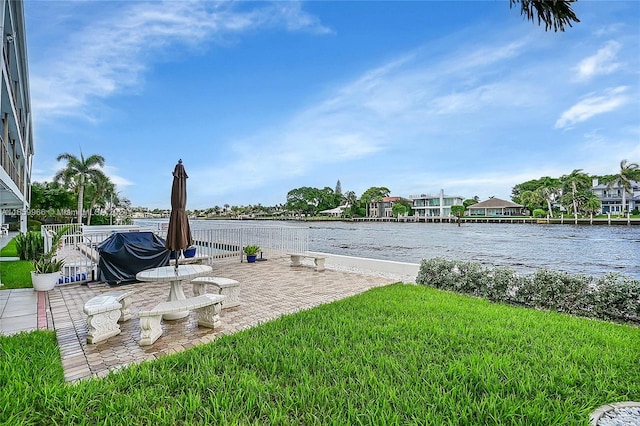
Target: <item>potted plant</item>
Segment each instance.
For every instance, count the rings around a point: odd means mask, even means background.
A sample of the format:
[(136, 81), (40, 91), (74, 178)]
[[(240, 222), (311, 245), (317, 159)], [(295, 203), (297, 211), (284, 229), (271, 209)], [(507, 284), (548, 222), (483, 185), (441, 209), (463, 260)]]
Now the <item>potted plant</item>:
[(32, 277), (32, 284), (35, 291), (48, 291), (53, 289), (58, 282), (64, 264), (64, 260), (59, 260), (52, 256), (49, 253), (42, 256), (37, 260), (33, 262), (34, 269), (31, 273)]
[(185, 258), (191, 258), (195, 257), (196, 252), (196, 248), (195, 246), (191, 246), (187, 248), (186, 248), (183, 253)]
[(250, 263), (254, 263), (256, 260), (257, 254), (260, 250), (260, 247), (257, 245), (247, 245), (249, 246), (245, 246), (243, 250), (247, 258), (247, 262)]
[(32, 279), (32, 284), (35, 291), (48, 291), (53, 289), (58, 282), (65, 260), (56, 258), (57, 251), (62, 237), (69, 227), (65, 227), (60, 229), (52, 235), (52, 239), (51, 250), (46, 253), (40, 253), (32, 262), (34, 269), (31, 273)]

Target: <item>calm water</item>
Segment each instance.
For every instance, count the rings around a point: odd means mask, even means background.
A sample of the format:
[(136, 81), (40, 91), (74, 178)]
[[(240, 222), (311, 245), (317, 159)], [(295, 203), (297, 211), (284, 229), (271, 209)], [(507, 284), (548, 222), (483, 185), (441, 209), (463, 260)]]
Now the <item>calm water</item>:
[[(487, 266), (507, 266), (523, 273), (529, 273), (541, 268), (600, 276), (612, 271), (640, 279), (640, 226), (589, 226), (521, 224), (464, 224), (459, 227), (455, 224), (407, 223), (354, 223), (332, 222), (307, 223), (299, 222), (256, 222), (250, 225), (271, 225), (300, 226), (309, 228), (309, 250), (335, 254), (416, 263), (425, 258), (440, 257), (470, 261), (477, 261)], [(221, 226), (220, 221), (190, 220), (193, 229), (201, 229), (210, 226)], [(230, 227), (242, 226), (240, 221), (225, 221)]]
[(480, 262), (488, 266), (508, 266), (521, 272), (532, 272), (539, 268), (546, 268), (574, 273), (582, 273), (592, 275), (602, 275), (608, 272), (618, 272), (640, 279), (640, 226), (584, 226), (562, 225), (506, 224), (464, 224), (459, 227), (454, 224), (387, 223), (368, 223), (346, 224), (323, 223), (310, 225), (310, 250), (339, 254), (418, 263), (425, 258), (440, 257)]

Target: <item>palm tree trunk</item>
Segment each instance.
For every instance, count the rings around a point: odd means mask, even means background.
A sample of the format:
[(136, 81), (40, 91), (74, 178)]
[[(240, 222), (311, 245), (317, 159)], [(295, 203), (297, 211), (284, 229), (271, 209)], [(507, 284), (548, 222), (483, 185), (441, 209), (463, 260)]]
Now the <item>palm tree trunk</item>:
[(549, 213), (549, 217), (553, 218), (551, 202), (551, 200), (547, 198), (548, 209)]
[(624, 186), (622, 189), (622, 210), (623, 212), (626, 211), (626, 189)]
[(574, 213), (574, 216), (577, 217), (577, 206), (576, 193), (577, 191), (575, 182), (572, 182), (572, 197)]
[(93, 202), (91, 202), (89, 206), (89, 208), (87, 212), (87, 225), (89, 226), (91, 223), (91, 219), (92, 215), (93, 207), (95, 203)]
[(82, 224), (83, 206), (84, 186), (83, 184), (80, 184), (79, 187), (78, 201), (77, 208), (77, 215), (78, 213), (77, 222), (78, 224)]

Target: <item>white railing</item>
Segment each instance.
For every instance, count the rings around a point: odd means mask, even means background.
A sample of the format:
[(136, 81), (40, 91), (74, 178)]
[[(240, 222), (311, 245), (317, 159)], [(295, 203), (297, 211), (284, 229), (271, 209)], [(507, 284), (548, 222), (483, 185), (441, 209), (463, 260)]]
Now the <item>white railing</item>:
[[(242, 249), (249, 245), (258, 245), (262, 249), (258, 256), (264, 258), (282, 256), (289, 252), (302, 253), (308, 253), (308, 229), (297, 227), (273, 226), (240, 226), (236, 227), (218, 227), (210, 229), (192, 229), (192, 234), (197, 255), (207, 255), (209, 263), (213, 263), (215, 259), (229, 259), (233, 258), (242, 261), (243, 257)], [(166, 229), (162, 226), (158, 235), (166, 239)]]
[[(258, 245), (261, 249), (258, 258), (279, 257), (291, 252), (300, 253), (308, 253), (308, 228), (281, 226), (241, 226), (231, 227), (221, 226), (210, 229), (191, 229), (197, 257), (205, 263), (212, 264), (217, 261), (230, 260), (243, 261), (243, 248), (248, 245)], [(65, 267), (64, 278), (72, 282), (79, 277), (83, 279), (91, 279), (95, 277), (99, 256), (99, 245), (116, 232), (153, 232), (165, 240), (167, 228), (166, 223), (158, 222), (124, 227), (114, 226), (72, 226), (62, 238), (57, 256), (65, 258)], [(43, 225), (41, 229), (45, 239), (45, 250), (50, 251), (52, 233), (67, 225)]]

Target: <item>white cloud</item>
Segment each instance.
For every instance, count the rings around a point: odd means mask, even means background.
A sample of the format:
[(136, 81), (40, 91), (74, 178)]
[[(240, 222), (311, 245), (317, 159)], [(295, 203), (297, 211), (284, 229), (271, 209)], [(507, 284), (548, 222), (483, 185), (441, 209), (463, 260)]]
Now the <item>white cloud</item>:
[(585, 121), (596, 115), (612, 111), (624, 105), (630, 100), (626, 93), (628, 88), (624, 86), (606, 89), (602, 95), (597, 96), (593, 94), (583, 99), (562, 113), (561, 117), (555, 122), (555, 128), (561, 129), (570, 127), (577, 123)]
[(577, 73), (577, 81), (586, 81), (596, 76), (610, 74), (617, 70), (621, 64), (616, 61), (618, 53), (622, 46), (620, 43), (612, 40), (608, 42), (593, 55), (582, 60), (575, 69)]
[(248, 11), (242, 10), (244, 4), (226, 3), (162, 1), (164, 2), (126, 3), (114, 13), (96, 19), (89, 25), (68, 35), (69, 42), (62, 51), (51, 52), (47, 60), (32, 60), (31, 75), (32, 106), (40, 120), (56, 116), (80, 116), (92, 121), (95, 114), (87, 109), (93, 98), (106, 98), (118, 93), (139, 90), (146, 68), (160, 57), (170, 47), (177, 44), (196, 46), (213, 40), (222, 45), (226, 37), (266, 26), (282, 26), (292, 31), (306, 31), (318, 34), (325, 34), (331, 31), (319, 23), (318, 19), (304, 12), (296, 2), (285, 2), (273, 4), (262, 4)]

